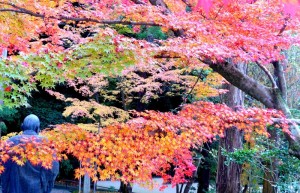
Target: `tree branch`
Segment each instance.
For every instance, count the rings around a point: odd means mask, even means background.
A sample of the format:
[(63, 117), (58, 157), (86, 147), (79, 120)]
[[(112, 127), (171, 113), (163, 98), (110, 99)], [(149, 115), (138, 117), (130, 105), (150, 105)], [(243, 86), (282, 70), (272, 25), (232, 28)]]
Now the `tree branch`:
[[(135, 22), (131, 21), (113, 20), (100, 20), (89, 18), (81, 17), (83, 18), (77, 17), (70, 17), (61, 15), (56, 17), (54, 16), (50, 16), (48, 17), (47, 18), (59, 20), (76, 21), (80, 22), (81, 21), (87, 22), (91, 22), (103, 24), (110, 24), (108, 25), (114, 24), (133, 25), (144, 25), (155, 26), (159, 26), (161, 25), (154, 22)], [(0, 12), (11, 12), (29, 15), (31, 16), (38, 17), (43, 19), (46, 18), (46, 15), (44, 14), (36, 13), (26, 9), (20, 7), (14, 6), (12, 6), (16, 8), (17, 9), (4, 8), (0, 9)]]
[(130, 0), (133, 2), (137, 4), (144, 5), (146, 5), (146, 3), (140, 0)]
[(272, 96), (273, 93), (271, 88), (269, 88), (261, 84), (255, 80), (243, 73), (233, 64), (229, 62), (215, 63), (209, 59), (205, 59), (200, 61), (210, 66), (214, 71), (218, 73), (225, 78), (228, 82), (237, 87), (252, 97), (261, 102), (268, 108), (275, 108), (275, 102)]
[(266, 72), (265, 73), (271, 82), (272, 86), (273, 89), (277, 89), (278, 87), (272, 75), (271, 74), (268, 70), (269, 69), (267, 69), (262, 65), (260, 63), (256, 62), (256, 64), (264, 71), (262, 72)]
[(284, 21), (284, 23), (278, 34), (279, 37), (285, 30), (287, 26), (287, 23), (289, 19), (289, 17), (286, 17)]
[[(300, 119), (287, 119), (289, 125), (291, 125), (295, 124), (300, 125)], [(278, 118), (272, 118), (272, 121), (275, 123), (281, 123), (282, 121), (282, 119)]]
[(274, 74), (276, 78), (278, 86), (281, 92), (282, 97), (285, 101), (286, 103), (287, 101), (287, 88), (285, 76), (284, 71), (282, 64), (281, 65), (279, 61), (274, 61), (276, 62), (272, 62), (272, 63), (274, 67)]

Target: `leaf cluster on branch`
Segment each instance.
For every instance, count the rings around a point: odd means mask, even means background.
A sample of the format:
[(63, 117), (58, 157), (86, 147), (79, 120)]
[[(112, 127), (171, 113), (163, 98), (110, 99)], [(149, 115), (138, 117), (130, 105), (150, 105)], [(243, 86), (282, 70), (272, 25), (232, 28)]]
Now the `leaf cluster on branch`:
[[(172, 184), (182, 183), (186, 181), (186, 177), (192, 176), (193, 172), (196, 168), (193, 164), (193, 154), (190, 148), (196, 148), (206, 142), (214, 140), (218, 136), (223, 137), (225, 129), (232, 127), (237, 127), (245, 132), (246, 136), (245, 139), (250, 140), (251, 133), (255, 133), (260, 135), (269, 136), (265, 126), (273, 123), (272, 118), (283, 118), (282, 114), (275, 110), (265, 110), (253, 108), (249, 109), (239, 109), (235, 111), (224, 105), (207, 102), (197, 102), (186, 106), (177, 114), (149, 111), (136, 113), (137, 118), (132, 119), (126, 123), (119, 123), (110, 125), (101, 129), (99, 134), (89, 132), (75, 125), (69, 124), (58, 125), (55, 129), (43, 131), (42, 135), (48, 139), (36, 144), (29, 139), (19, 146), (10, 147), (10, 145), (1, 140), (1, 150), (0, 158), (3, 164), (10, 157), (18, 164), (22, 165), (25, 161), (29, 161), (34, 164), (41, 164), (45, 167), (50, 167), (53, 159), (52, 155), (56, 155), (56, 159), (60, 160), (66, 158), (66, 154), (70, 154), (77, 158), (82, 163), (82, 167), (76, 170), (76, 176), (79, 177), (87, 173), (91, 176), (93, 180), (103, 180), (107, 179), (118, 180), (125, 182), (136, 182), (141, 183), (150, 182), (153, 174), (160, 176), (167, 182), (172, 182)], [(280, 125), (283, 129), (283, 131), (289, 133), (287, 129), (287, 121), (282, 121)], [(175, 174), (171, 175), (167, 172), (172, 166), (175, 167)]]

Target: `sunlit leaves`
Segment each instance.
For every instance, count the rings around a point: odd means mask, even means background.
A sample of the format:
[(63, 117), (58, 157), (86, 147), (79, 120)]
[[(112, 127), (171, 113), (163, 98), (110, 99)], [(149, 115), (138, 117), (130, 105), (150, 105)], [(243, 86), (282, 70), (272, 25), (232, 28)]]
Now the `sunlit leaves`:
[[(297, 1), (284, 1), (274, 0), (270, 1), (218, 0), (193, 0), (189, 1), (173, 0), (165, 0), (162, 6), (150, 6), (150, 2), (146, 1), (142, 4), (138, 5), (131, 1), (99, 1), (95, 2), (85, 1), (80, 2), (78, 6), (72, 5), (67, 1), (62, 1), (54, 6), (55, 3), (43, 2), (33, 2), (29, 1), (25, 4), (19, 1), (16, 5), (33, 12), (32, 16), (24, 14), (24, 18), (17, 13), (7, 12), (2, 12), (7, 27), (3, 29), (3, 43), (1, 47), (11, 49), (5, 40), (13, 41), (17, 41), (17, 44), (10, 44), (16, 46), (11, 50), (28, 51), (36, 51), (42, 47), (57, 51), (61, 48), (66, 39), (73, 44), (85, 43), (87, 41), (81, 34), (85, 32), (98, 33), (98, 28), (101, 24), (111, 20), (142, 22), (151, 22), (161, 26), (165, 29), (174, 30), (182, 29), (185, 33), (184, 39), (188, 42), (180, 41), (176, 43), (176, 39), (172, 38), (166, 42), (170, 43), (175, 52), (182, 53), (191, 57), (209, 57), (215, 60), (227, 58), (236, 58), (236, 60), (250, 61), (254, 61), (258, 60), (267, 63), (272, 59), (281, 59), (280, 50), (288, 48), (295, 38), (291, 38), (290, 33), (282, 33), (281, 31), (287, 32), (298, 31), (297, 27), (299, 24), (299, 5)], [(20, 30), (14, 30), (13, 35), (9, 35), (7, 28), (11, 28), (17, 24), (21, 24)], [(13, 7), (6, 1), (2, 1), (0, 5), (4, 9)], [(193, 49), (186, 52), (182, 52), (184, 47)], [(37, 37), (43, 33), (47, 36), (42, 38)], [(14, 35), (14, 31), (19, 31)], [(17, 34), (23, 32), (27, 34)], [(197, 43), (191, 41), (195, 39)], [(10, 14), (15, 16), (7, 16)]]
[(1, 91), (0, 98), (3, 102), (4, 102), (5, 106), (10, 107), (15, 106), (15, 104), (19, 104), (17, 105), (24, 104), (22, 105), (27, 104), (27, 97), (30, 96), (31, 91), (35, 90), (35, 83), (30, 83), (31, 77), (28, 73), (27, 75), (27, 70), (21, 66), (9, 61), (4, 60), (0, 60), (0, 83), (5, 92)]
[[(249, 109), (239, 109), (235, 111), (225, 105), (206, 102), (196, 102), (196, 103), (184, 106), (183, 109), (176, 114), (151, 111), (136, 113), (137, 118), (132, 119), (126, 123), (113, 124), (101, 129), (99, 134), (89, 132), (75, 125), (69, 124), (59, 125), (55, 129), (43, 131), (42, 135), (48, 139), (39, 138), (35, 139), (28, 138), (23, 140), (23, 143), (17, 146), (11, 147), (6, 143), (1, 140), (0, 147), (1, 151), (0, 156), (2, 163), (8, 160), (9, 157), (20, 165), (24, 164), (27, 160), (34, 164), (40, 164), (47, 168), (51, 167), (53, 159), (61, 160), (66, 158), (66, 154), (72, 155), (80, 161), (82, 167), (76, 170), (76, 178), (88, 173), (95, 180), (103, 180), (107, 179), (118, 180), (125, 182), (150, 182), (152, 178), (152, 174), (162, 177), (165, 182), (170, 182), (174, 184), (186, 182), (186, 177), (191, 176), (195, 168), (193, 164), (193, 155), (190, 148), (196, 148), (205, 142), (214, 140), (218, 136), (223, 137), (225, 129), (235, 126), (245, 132), (245, 139), (250, 141), (251, 134), (254, 133), (261, 135), (268, 136), (266, 126), (273, 123), (272, 118), (283, 118), (283, 114), (274, 110), (265, 110), (253, 108)], [(171, 165), (176, 168), (173, 176), (168, 173)], [(286, 122), (283, 119), (282, 126), (284, 131), (288, 133)]]
[(117, 35), (115, 31), (108, 29), (101, 31), (101, 35), (97, 36), (94, 40), (83, 45), (77, 45), (61, 53), (55, 53), (44, 50), (37, 54), (33, 53), (29, 55), (22, 54), (21, 56), (16, 56), (4, 61), (0, 61), (0, 70), (2, 77), (0, 77), (0, 81), (7, 92), (0, 95), (0, 100), (2, 99), (7, 107), (18, 106), (26, 104), (27, 98), (33, 90), (37, 90), (37, 86), (48, 89), (54, 88), (56, 84), (63, 83), (67, 80), (70, 82), (76, 81), (74, 78), (83, 79), (89, 82), (93, 82), (93, 76), (97, 76), (101, 73), (108, 75), (114, 74), (119, 72), (127, 66), (133, 65), (135, 62), (135, 57), (133, 54), (133, 48), (128, 46), (128, 42), (123, 42), (123, 36)]
[[(295, 8), (299, 7), (296, 1), (283, 1), (277, 0), (267, 1), (261, 0), (255, 1), (233, 0), (209, 0), (205, 1), (199, 0), (184, 1), (178, 0), (165, 0), (165, 6), (153, 6), (147, 1), (137, 6), (133, 1), (90, 1), (86, 0), (73, 4), (66, 0), (58, 1), (15, 1), (13, 6), (10, 1), (0, 1), (0, 21), (2, 25), (0, 32), (0, 49), (7, 48), (11, 54), (35, 53), (17, 63), (27, 69), (31, 69), (35, 76), (27, 79), (34, 83), (38, 81), (43, 88), (52, 88), (56, 83), (60, 83), (68, 78), (72, 79), (76, 77), (85, 78), (100, 72), (107, 74), (119, 72), (126, 66), (134, 64), (146, 65), (155, 63), (157, 57), (167, 57), (171, 58), (169, 62), (175, 57), (177, 61), (189, 59), (191, 60), (204, 59), (217, 63), (230, 58), (234, 62), (259, 62), (266, 64), (275, 60), (280, 60), (284, 58), (281, 51), (287, 49), (293, 44), (299, 43), (299, 10), (285, 14), (286, 10), (290, 10), (289, 3), (293, 3)], [(168, 33), (168, 38), (153, 42), (147, 42), (118, 35), (112, 30), (103, 26), (107, 23), (130, 22), (144, 22), (161, 26), (164, 31)], [(21, 10), (17, 7), (22, 7), (24, 14), (16, 13)], [(18, 102), (24, 102), (24, 99), (13, 99)], [(11, 99), (5, 98), (7, 105)], [(26, 92), (31, 89), (25, 88)]]
[[(119, 108), (102, 105), (94, 101), (80, 101), (77, 99), (72, 99), (68, 98), (66, 101), (71, 103), (71, 105), (67, 107), (63, 113), (63, 116), (71, 118), (72, 121), (75, 121), (81, 123), (80, 125), (84, 128), (88, 128), (93, 131), (98, 131), (99, 124), (101, 123), (101, 127), (110, 125), (114, 123), (123, 122), (127, 121), (129, 118), (129, 113)], [(91, 124), (85, 124), (83, 123), (93, 123)]]

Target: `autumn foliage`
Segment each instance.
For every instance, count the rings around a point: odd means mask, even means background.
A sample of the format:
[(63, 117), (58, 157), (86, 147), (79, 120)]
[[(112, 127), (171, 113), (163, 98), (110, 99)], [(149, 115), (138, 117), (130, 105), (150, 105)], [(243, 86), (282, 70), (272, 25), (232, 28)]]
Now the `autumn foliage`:
[[(50, 168), (53, 159), (52, 154), (59, 160), (66, 159), (68, 154), (77, 158), (81, 163), (81, 168), (76, 169), (76, 177), (78, 178), (86, 173), (90, 175), (93, 180), (103, 180), (107, 179), (141, 183), (150, 182), (153, 174), (162, 177), (165, 182), (170, 182), (174, 185), (178, 183), (182, 183), (186, 181), (187, 177), (191, 176), (196, 168), (193, 164), (193, 148), (197, 148), (206, 142), (215, 140), (216, 136), (223, 137), (225, 129), (232, 127), (237, 127), (245, 132), (245, 140), (250, 140), (251, 134), (254, 133), (267, 136), (269, 135), (266, 129), (267, 125), (273, 124), (273, 118), (284, 118), (280, 112), (273, 110), (266, 110), (254, 108), (248, 109), (238, 109), (235, 111), (224, 105), (207, 102), (197, 102), (185, 106), (177, 114), (149, 111), (138, 113), (134, 113), (136, 117), (125, 123), (114, 124), (101, 129), (99, 134), (89, 132), (75, 125), (69, 124), (58, 125), (55, 129), (42, 131), (42, 135), (47, 138), (41, 142), (37, 143), (29, 139), (22, 144), (11, 148), (3, 140), (1, 143), (1, 159), (2, 163), (8, 160), (9, 157), (18, 164), (22, 165), (25, 161), (29, 161), (34, 164), (41, 164), (45, 167)], [(287, 122), (282, 121), (281, 126), (283, 131), (289, 133), (287, 129)], [(172, 176), (167, 172), (173, 167), (175, 172)]]
[[(261, 0), (256, 1), (234, 0), (192, 0), (188, 1), (174, 0), (166, 0), (164, 5), (158, 6), (146, 0), (98, 1), (85, 0), (73, 1), (66, 0), (52, 1), (11, 1), (1, 0), (0, 5), (0, 51), (6, 48), (11, 56), (6, 62), (0, 61), (0, 72), (5, 76), (0, 78), (4, 83), (7, 92), (0, 99), (5, 101), (8, 105), (26, 103), (26, 95), (36, 88), (37, 83), (46, 88), (54, 87), (55, 83), (60, 83), (78, 76), (85, 78), (89, 78), (95, 73), (103, 72), (108, 74), (132, 64), (145, 65), (170, 62), (177, 65), (200, 66), (204, 64), (215, 65), (228, 61), (235, 62), (255, 62), (266, 65), (273, 61), (279, 61), (283, 59), (282, 50), (287, 50), (292, 44), (299, 44), (299, 3), (292, 1), (273, 0), (269, 1)], [(113, 29), (115, 24), (132, 25), (133, 31), (138, 32), (141, 25), (148, 26), (159, 26), (169, 37), (165, 40), (158, 40), (154, 43), (127, 37), (119, 34)], [(5, 73), (11, 67), (23, 73), (8, 74)], [(14, 84), (11, 79), (21, 80), (21, 85)]]
[[(7, 49), (11, 57), (6, 60), (0, 60), (1, 83), (5, 92), (0, 96), (5, 105), (26, 104), (26, 97), (39, 85), (44, 88), (52, 88), (58, 83), (67, 82), (80, 92), (90, 96), (95, 94), (101, 85), (91, 84), (91, 80), (102, 72), (109, 74), (133, 64), (144, 66), (169, 63), (179, 66), (203, 67), (204, 64), (211, 65), (225, 64), (229, 61), (233, 63), (255, 63), (263, 65), (284, 59), (282, 50), (287, 50), (291, 45), (300, 43), (299, 32), (300, 19), (299, 3), (290, 1), (270, 0), (247, 1), (243, 0), (165, 0), (163, 5), (157, 6), (146, 0), (81, 0), (75, 1), (71, 0), (30, 0), (16, 1), (0, 0), (0, 51)], [(38, 144), (29, 138), (26, 143), (13, 147), (4, 141), (0, 143), (0, 159), (2, 163), (10, 158), (21, 165), (26, 161), (49, 168), (54, 154), (57, 160), (65, 159), (67, 154), (71, 154), (81, 162), (81, 168), (77, 169), (76, 178), (87, 173), (95, 180), (111, 179), (126, 182), (149, 182), (153, 174), (164, 177), (165, 182), (180, 183), (186, 181), (187, 177), (191, 176), (194, 170), (192, 149), (201, 145), (205, 142), (214, 140), (218, 136), (223, 137), (225, 128), (235, 127), (244, 131), (246, 140), (251, 140), (252, 133), (269, 136), (265, 126), (274, 124), (274, 118), (282, 118), (281, 126), (284, 132), (289, 133), (283, 114), (277, 111), (252, 108), (248, 109), (238, 108), (233, 110), (224, 105), (205, 102), (197, 102), (185, 106), (176, 114), (151, 111), (135, 113), (136, 118), (124, 123), (110, 125), (102, 129), (99, 134), (91, 133), (71, 124), (58, 125), (54, 130), (47, 130), (42, 133), (47, 139)], [(139, 26), (159, 26), (170, 36), (165, 40), (157, 40), (153, 42), (131, 38), (119, 34), (111, 27), (106, 26), (115, 24), (132, 25), (135, 32), (139, 32)], [(154, 78), (140, 86), (143, 90), (151, 84), (157, 83)], [(81, 83), (96, 86), (92, 88), (82, 87)], [(173, 167), (176, 172), (173, 176), (167, 172)]]
[[(8, 18), (3, 22), (0, 34), (0, 48), (8, 48), (10, 52), (18, 51), (27, 52), (39, 52), (48, 50), (63, 51), (63, 44), (67, 38), (73, 45), (89, 42), (91, 38), (82, 37), (82, 32), (87, 31), (98, 33), (100, 25), (119, 23), (138, 25), (160, 25), (165, 31), (172, 30), (183, 30), (186, 38), (178, 37), (170, 38), (162, 43), (162, 48), (151, 48), (151, 50), (158, 51), (162, 50), (174, 53), (183, 53), (183, 57), (194, 57), (204, 59), (209, 58), (216, 61), (226, 58), (233, 58), (238, 61), (261, 61), (265, 63), (274, 60), (282, 59), (280, 51), (289, 47), (291, 43), (297, 42), (297, 37), (290, 36), (290, 32), (299, 30), (299, 5), (295, 2), (288, 1), (284, 3), (279, 0), (266, 1), (262, 0), (256, 1), (232, 0), (210, 0), (206, 1), (198, 0), (183, 1), (179, 0), (165, 0), (165, 6), (153, 6), (149, 1), (93, 1), (87, 0), (73, 1), (62, 0), (58, 1), (0, 1), (0, 16)], [(122, 37), (116, 37), (115, 42), (122, 41)], [(123, 20), (118, 18), (123, 15)], [(136, 44), (144, 44), (140, 41)], [(124, 50), (120, 46), (119, 51)]]

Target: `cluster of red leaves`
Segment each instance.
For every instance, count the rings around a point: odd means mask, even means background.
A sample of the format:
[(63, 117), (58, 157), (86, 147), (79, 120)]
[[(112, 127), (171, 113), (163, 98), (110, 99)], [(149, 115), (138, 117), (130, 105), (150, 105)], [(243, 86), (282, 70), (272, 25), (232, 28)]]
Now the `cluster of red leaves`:
[[(184, 38), (170, 38), (163, 42), (161, 46), (154, 51), (158, 52), (163, 51), (183, 53), (184, 57), (209, 58), (216, 61), (232, 57), (238, 61), (257, 61), (265, 63), (283, 58), (281, 50), (289, 48), (291, 44), (299, 42), (295, 36), (299, 31), (299, 4), (294, 0), (273, 0), (269, 1), (261, 0), (191, 0), (187, 1), (177, 0), (164, 0), (165, 6), (152, 6), (149, 0), (141, 1), (137, 4), (129, 0), (117, 1), (105, 0), (101, 1), (81, 0), (76, 6), (66, 0), (56, 1), (19, 1), (12, 4), (9, 0), (0, 1), (0, 8), (3, 12), (5, 20), (0, 22), (6, 24), (0, 30), (0, 49), (7, 48), (11, 51), (35, 52), (44, 47), (52, 51), (62, 50), (63, 39), (69, 38), (76, 44), (87, 42), (89, 38), (81, 38), (80, 33), (87, 28), (98, 33), (97, 28), (105, 22), (119, 20), (120, 16), (124, 17), (123, 22), (146, 22), (162, 26), (165, 31), (172, 30), (184, 30)], [(76, 29), (72, 27), (76, 19), (80, 21)], [(22, 15), (11, 14), (13, 11), (27, 13)], [(58, 27), (61, 22), (67, 23), (63, 28)], [(44, 34), (48, 37), (39, 39), (39, 34)], [(191, 11), (185, 11), (188, 5)], [(44, 46), (43, 42), (50, 42)]]
[(250, 108), (246, 109), (238, 107), (234, 110), (223, 104), (214, 104), (210, 102), (196, 102), (196, 103), (185, 106), (179, 113), (180, 116), (187, 117), (191, 118), (202, 124), (205, 129), (214, 136), (218, 135), (223, 138), (225, 129), (232, 127), (236, 127), (239, 129), (244, 131), (246, 139), (247, 140), (251, 133), (255, 132), (255, 133), (269, 137), (269, 135), (266, 126), (274, 124), (277, 126), (275, 122), (275, 118), (282, 118), (281, 121), (280, 126), (283, 132), (289, 133), (287, 121), (284, 118), (284, 114), (278, 110), (270, 109)]
[[(76, 169), (76, 178), (87, 173), (91, 176), (93, 180), (103, 180), (108, 179), (142, 183), (151, 181), (153, 174), (163, 177), (164, 181), (174, 184), (185, 182), (187, 177), (192, 176), (194, 169), (192, 148), (196, 148), (205, 142), (214, 140), (215, 136), (223, 137), (225, 128), (236, 127), (242, 130), (247, 134), (256, 133), (268, 136), (266, 126), (273, 123), (272, 118), (284, 118), (283, 114), (274, 110), (267, 110), (254, 108), (248, 109), (241, 109), (234, 111), (225, 105), (206, 102), (195, 102), (197, 103), (187, 105), (177, 114), (156, 112), (152, 111), (137, 113), (138, 118), (134, 118), (126, 123), (122, 123), (113, 125), (103, 128), (99, 134), (91, 133), (76, 126), (71, 124), (58, 125), (55, 129), (43, 131), (42, 135), (48, 139), (38, 143), (30, 139), (21, 145), (9, 148), (9, 144), (2, 142), (0, 144), (1, 151), (0, 158), (3, 163), (11, 158), (18, 164), (22, 165), (27, 160), (34, 164), (41, 164), (47, 168), (51, 167), (53, 159), (61, 160), (66, 159), (66, 155), (70, 154), (77, 158), (81, 163), (81, 168)], [(285, 121), (281, 126), (285, 132), (288, 132)], [(174, 176), (168, 173), (172, 166), (174, 169)]]

